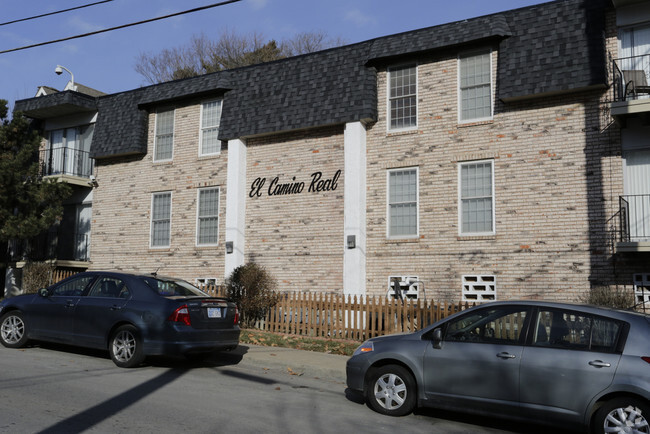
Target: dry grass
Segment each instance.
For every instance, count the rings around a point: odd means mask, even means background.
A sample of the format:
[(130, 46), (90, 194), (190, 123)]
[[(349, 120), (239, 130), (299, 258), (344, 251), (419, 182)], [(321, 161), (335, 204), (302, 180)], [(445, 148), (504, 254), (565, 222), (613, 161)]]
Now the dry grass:
[(354, 341), (337, 340), (324, 338), (310, 337), (273, 333), (256, 330), (246, 329), (242, 329), (240, 340), (243, 344), (247, 343), (255, 345), (289, 348), (333, 354), (351, 356), (354, 351), (360, 344), (360, 342)]

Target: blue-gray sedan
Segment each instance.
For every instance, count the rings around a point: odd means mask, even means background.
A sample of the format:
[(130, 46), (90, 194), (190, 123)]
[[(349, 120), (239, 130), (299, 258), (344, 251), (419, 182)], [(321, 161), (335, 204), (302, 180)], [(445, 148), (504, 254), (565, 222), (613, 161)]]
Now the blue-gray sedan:
[(429, 406), (443, 409), (531, 421), (573, 429), (591, 430), (595, 432), (650, 433), (650, 324), (648, 315), (626, 311), (559, 303), (523, 301), (519, 302), (494, 302), (463, 311), (412, 334), (377, 337), (364, 342), (347, 362), (347, 384), (350, 389), (362, 393), (370, 407), (380, 413), (396, 416), (406, 415), (419, 406)]
[(158, 276), (99, 271), (79, 273), (35, 294), (27, 294), (4, 299), (0, 303), (0, 343), (6, 347), (17, 348), (25, 346), (29, 340), (56, 342), (78, 346), (108, 350), (113, 361), (117, 366), (127, 368), (139, 366), (147, 355), (203, 355), (214, 351), (235, 349), (239, 342), (239, 315), (236, 305), (222, 298), (212, 297), (183, 280)]

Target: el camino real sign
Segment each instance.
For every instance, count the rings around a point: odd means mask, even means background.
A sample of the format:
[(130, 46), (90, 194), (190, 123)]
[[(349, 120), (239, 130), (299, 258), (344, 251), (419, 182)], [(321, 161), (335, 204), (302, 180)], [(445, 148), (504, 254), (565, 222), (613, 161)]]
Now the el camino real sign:
[[(277, 176), (268, 183), (268, 188), (264, 189), (267, 178), (258, 177), (252, 182), (249, 197), (253, 198), (263, 196), (264, 192), (269, 196), (300, 194), (304, 192), (306, 186), (305, 182), (297, 181), (295, 175), (290, 182), (284, 183), (280, 183), (280, 178)], [(306, 192), (313, 193), (317, 193), (327, 191), (333, 191), (337, 189), (341, 170), (337, 171), (332, 178), (323, 178), (323, 174), (319, 171), (315, 172), (310, 175), (311, 179)]]

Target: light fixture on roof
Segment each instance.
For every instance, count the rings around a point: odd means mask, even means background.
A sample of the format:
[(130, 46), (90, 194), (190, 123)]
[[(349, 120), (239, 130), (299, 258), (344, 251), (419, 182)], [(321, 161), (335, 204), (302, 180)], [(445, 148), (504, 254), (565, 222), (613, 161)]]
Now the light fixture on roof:
[(62, 75), (64, 69), (66, 71), (71, 75), (71, 79), (69, 85), (69, 89), (72, 90), (76, 91), (76, 86), (74, 82), (74, 76), (72, 72), (70, 70), (63, 66), (59, 65), (57, 65), (55, 69), (55, 73), (58, 75)]

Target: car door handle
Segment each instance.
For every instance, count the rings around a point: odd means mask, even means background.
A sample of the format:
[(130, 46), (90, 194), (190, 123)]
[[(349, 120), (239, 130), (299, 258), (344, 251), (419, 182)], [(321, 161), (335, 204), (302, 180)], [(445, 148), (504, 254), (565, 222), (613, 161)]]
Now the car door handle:
[(122, 307), (117, 305), (113, 305), (110, 309), (111, 310), (121, 310), (122, 308)]
[(68, 302), (67, 300), (65, 307), (74, 307), (75, 305), (75, 303), (73, 301), (69, 300)]
[(512, 354), (506, 352), (502, 352), (497, 354), (497, 357), (505, 359), (514, 359), (516, 356)]
[(611, 364), (609, 363), (604, 362), (600, 360), (589, 361), (589, 365), (600, 368), (605, 367), (611, 367)]

